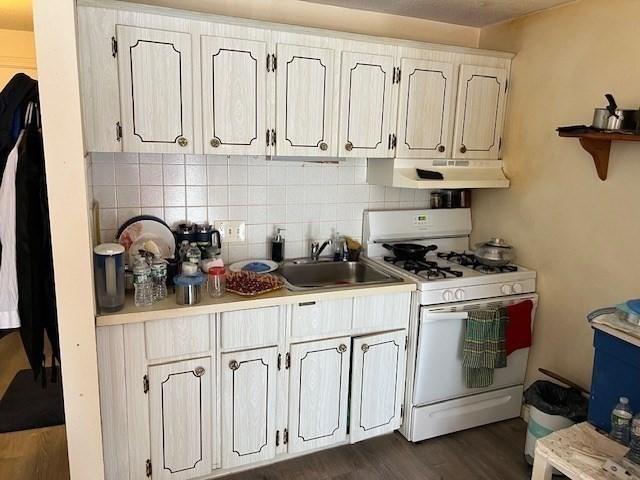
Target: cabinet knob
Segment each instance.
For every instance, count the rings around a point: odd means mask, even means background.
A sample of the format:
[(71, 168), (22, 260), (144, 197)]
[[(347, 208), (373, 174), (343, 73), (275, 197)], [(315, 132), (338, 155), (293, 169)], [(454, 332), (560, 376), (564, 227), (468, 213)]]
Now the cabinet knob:
[(210, 140), (210, 145), (215, 148), (219, 147), (221, 144), (220, 140), (218, 138), (214, 138)]
[(441, 153), (445, 152), (445, 147), (444, 145), (440, 145), (439, 147), (438, 145), (438, 151)]
[(467, 152), (467, 149), (465, 145), (461, 145), (460, 150), (459, 148), (460, 153), (464, 153), (463, 154)]
[(352, 142), (347, 142), (345, 145), (345, 149), (348, 151), (352, 151), (353, 147), (353, 146)]
[(184, 137), (179, 137), (177, 141), (179, 146), (184, 147), (186, 147), (188, 144), (188, 140)]
[(322, 142), (319, 144), (319, 148), (323, 151), (326, 151), (328, 148), (328, 144), (326, 142)]
[(195, 368), (194, 373), (196, 377), (202, 377), (205, 373), (206, 372), (204, 367), (203, 367), (200, 366)]
[(347, 351), (347, 346), (344, 344), (340, 344), (337, 349), (339, 353), (343, 353)]
[(233, 360), (229, 362), (229, 368), (232, 370), (237, 370), (239, 367), (240, 366), (238, 362), (234, 360)]
[(361, 346), (361, 350), (366, 353), (369, 349), (369, 346), (366, 344), (364, 344)]

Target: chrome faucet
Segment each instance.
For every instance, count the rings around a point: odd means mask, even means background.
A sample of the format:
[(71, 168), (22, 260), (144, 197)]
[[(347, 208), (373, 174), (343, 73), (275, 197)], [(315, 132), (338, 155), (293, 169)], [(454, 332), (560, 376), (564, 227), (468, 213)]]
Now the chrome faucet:
[(310, 256), (311, 260), (316, 261), (318, 260), (321, 254), (326, 247), (332, 245), (332, 240), (328, 239), (321, 245), (316, 241), (312, 242), (310, 246)]

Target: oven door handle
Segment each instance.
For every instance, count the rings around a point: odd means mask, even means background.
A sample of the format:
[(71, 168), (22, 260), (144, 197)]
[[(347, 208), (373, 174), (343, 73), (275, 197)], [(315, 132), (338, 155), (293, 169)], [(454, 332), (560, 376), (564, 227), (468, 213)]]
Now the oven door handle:
[(429, 312), (422, 316), (420, 323), (423, 324), (434, 323), (442, 321), (451, 320), (466, 320), (468, 317), (468, 312), (464, 311), (459, 311), (455, 312)]

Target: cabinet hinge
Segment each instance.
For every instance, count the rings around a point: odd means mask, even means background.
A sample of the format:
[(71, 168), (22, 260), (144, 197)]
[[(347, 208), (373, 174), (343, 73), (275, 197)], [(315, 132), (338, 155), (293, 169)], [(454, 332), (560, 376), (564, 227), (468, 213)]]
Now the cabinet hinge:
[(392, 83), (395, 84), (399, 84), (401, 79), (401, 71), (400, 67), (394, 67), (393, 72), (392, 79)]
[(122, 127), (120, 123), (121, 122), (116, 122), (116, 139), (118, 142), (121, 141), (122, 137)]
[(287, 444), (288, 442), (288, 432), (287, 428), (284, 429), (283, 438), (283, 444)]
[(271, 65), (272, 72), (273, 70), (275, 72), (277, 69), (277, 58), (275, 54), (271, 54), (272, 58)]
[(118, 45), (117, 41), (115, 37), (113, 37), (111, 38), (111, 42), (112, 56), (115, 58), (117, 56), (118, 50)]
[(401, 405), (400, 414), (400, 418), (403, 419), (404, 417), (404, 405), (405, 404)]
[(277, 370), (280, 371), (281, 369), (281, 365), (282, 355), (280, 354), (278, 354), (277, 361)]
[(270, 54), (267, 54), (266, 57), (266, 68), (267, 72), (270, 72), (271, 70), (271, 66), (270, 61), (271, 57)]
[(509, 82), (507, 79), (505, 82), (505, 93), (506, 93), (508, 88)]
[(144, 375), (143, 378), (143, 391), (144, 393), (148, 393), (149, 389), (149, 380), (148, 375)]
[(501, 150), (502, 144), (502, 136), (499, 141), (499, 150)]
[(391, 149), (395, 150), (397, 145), (397, 138), (395, 134), (391, 134)]
[(285, 369), (289, 369), (290, 367), (291, 360), (290, 357), (290, 353), (286, 353), (285, 358)]
[(266, 145), (269, 146), (271, 145), (271, 131), (272, 130), (268, 129), (266, 131)]
[(276, 447), (280, 445), (280, 431), (278, 430), (277, 429), (276, 434), (275, 443)]
[(271, 131), (271, 145), (274, 146), (276, 145), (276, 131), (277, 130), (273, 129)]
[(407, 350), (408, 346), (408, 336), (409, 335), (405, 336), (405, 350)]
[(146, 471), (146, 476), (149, 478), (151, 478), (152, 474), (152, 464), (150, 459), (147, 459), (146, 461), (146, 465), (145, 469)]

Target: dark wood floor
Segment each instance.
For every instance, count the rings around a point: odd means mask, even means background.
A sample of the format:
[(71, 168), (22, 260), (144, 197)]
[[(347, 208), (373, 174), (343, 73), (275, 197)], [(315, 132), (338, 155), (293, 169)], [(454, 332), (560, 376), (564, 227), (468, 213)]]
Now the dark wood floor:
[(355, 445), (344, 446), (226, 477), (225, 480), (388, 480), (392, 479), (419, 480), (524, 480), (530, 479), (530, 469), (524, 460), (523, 451), (527, 425), (519, 418), (429, 440), (416, 444), (409, 443), (398, 433), (375, 438)]

